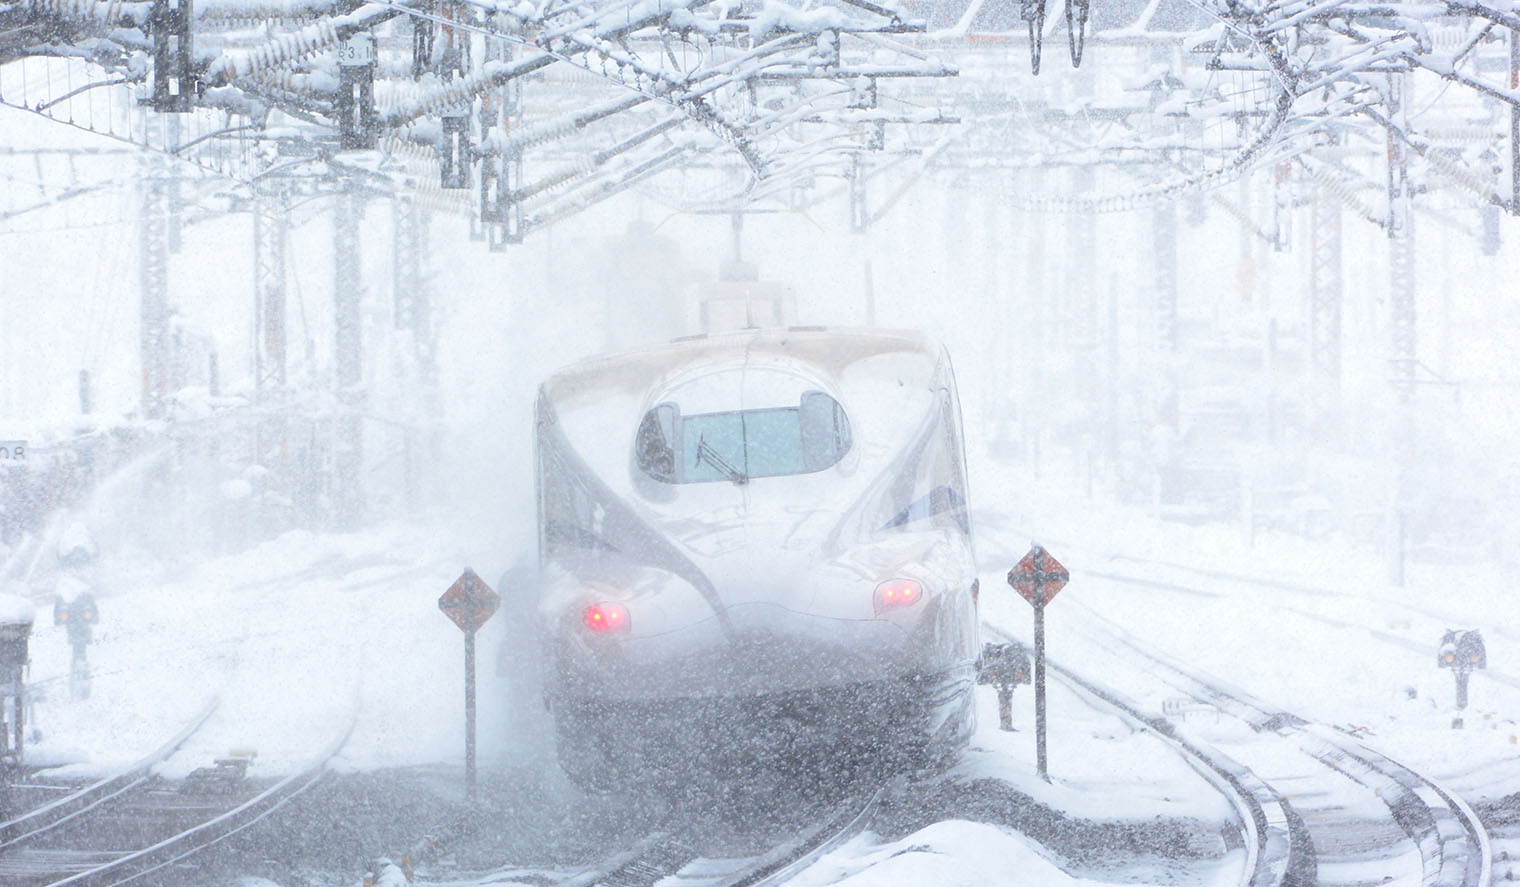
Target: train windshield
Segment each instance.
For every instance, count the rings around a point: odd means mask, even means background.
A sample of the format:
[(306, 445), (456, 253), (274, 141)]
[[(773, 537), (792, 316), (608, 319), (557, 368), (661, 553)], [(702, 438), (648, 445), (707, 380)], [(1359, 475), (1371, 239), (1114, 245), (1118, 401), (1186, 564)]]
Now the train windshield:
[(641, 423), (635, 446), (638, 466), (649, 476), (666, 483), (698, 483), (724, 480), (742, 484), (754, 478), (802, 474), (820, 471), (837, 463), (849, 451), (851, 440), (848, 420), (840, 404), (824, 392), (805, 391), (798, 406), (683, 415), (675, 403), (661, 403), (647, 413)]

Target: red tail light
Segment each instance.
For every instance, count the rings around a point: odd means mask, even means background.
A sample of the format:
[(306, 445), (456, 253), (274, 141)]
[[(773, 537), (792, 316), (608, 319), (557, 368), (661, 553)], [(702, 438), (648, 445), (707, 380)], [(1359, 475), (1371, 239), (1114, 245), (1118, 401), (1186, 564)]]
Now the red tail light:
[(588, 606), (583, 613), (583, 624), (594, 632), (603, 633), (628, 632), (631, 624), (627, 608), (618, 603), (603, 602)]
[(916, 581), (909, 579), (892, 579), (883, 582), (877, 586), (873, 598), (875, 613), (879, 615), (891, 610), (906, 608), (915, 604), (922, 598), (922, 588)]

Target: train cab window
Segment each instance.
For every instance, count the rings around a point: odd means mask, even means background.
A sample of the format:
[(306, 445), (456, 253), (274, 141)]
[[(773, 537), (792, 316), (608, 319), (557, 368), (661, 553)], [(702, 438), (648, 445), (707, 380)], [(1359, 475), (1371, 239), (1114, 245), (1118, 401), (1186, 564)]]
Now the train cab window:
[(647, 412), (641, 423), (635, 443), (637, 464), (647, 474), (657, 480), (668, 483), (676, 483), (676, 466), (673, 446), (676, 425), (679, 415), (676, 404), (664, 403)]
[(709, 413), (682, 416), (676, 403), (661, 403), (647, 413), (641, 422), (635, 443), (636, 463), (645, 474), (664, 483), (695, 483), (727, 480), (740, 485), (754, 478), (814, 473), (835, 465), (849, 450), (852, 443), (849, 422), (840, 404), (824, 392), (810, 391), (802, 394), (799, 406)]

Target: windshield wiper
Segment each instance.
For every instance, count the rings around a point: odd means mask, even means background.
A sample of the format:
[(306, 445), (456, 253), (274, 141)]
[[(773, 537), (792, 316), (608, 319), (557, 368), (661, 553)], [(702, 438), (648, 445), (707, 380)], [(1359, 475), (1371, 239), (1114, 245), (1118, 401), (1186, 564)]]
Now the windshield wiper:
[(704, 460), (724, 474), (736, 485), (741, 485), (747, 483), (748, 477), (726, 460), (711, 446), (705, 443), (705, 436), (700, 436), (696, 452), (696, 463), (700, 464)]

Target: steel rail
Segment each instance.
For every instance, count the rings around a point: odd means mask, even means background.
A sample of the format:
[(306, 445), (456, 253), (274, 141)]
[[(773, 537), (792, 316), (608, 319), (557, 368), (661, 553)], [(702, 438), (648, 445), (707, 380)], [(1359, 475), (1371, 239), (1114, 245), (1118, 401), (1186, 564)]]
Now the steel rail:
[(772, 887), (782, 884), (824, 855), (865, 830), (875, 813), (886, 790), (886, 785), (878, 785), (865, 802), (857, 806), (846, 802), (837, 808), (835, 815), (790, 847), (783, 847), (757, 859), (747, 871), (720, 883), (726, 887)]
[(48, 887), (109, 887), (130, 883), (181, 861), (259, 822), (324, 778), (328, 762), (341, 750), (351, 735), (358, 715), (355, 711), (340, 735), (304, 769), (283, 779), (254, 797), (195, 826), (145, 848), (117, 855), (101, 864), (69, 876), (45, 882)]
[(705, 859), (694, 847), (700, 838), (697, 825), (677, 831), (662, 830), (647, 835), (631, 848), (613, 855), (601, 864), (559, 882), (558, 887), (651, 887), (695, 864), (703, 869), (699, 878), (704, 887), (777, 887), (825, 854), (866, 829), (888, 789), (888, 782), (876, 783), (836, 805), (830, 816), (760, 855), (740, 860)]
[(119, 773), (107, 777), (51, 802), (35, 808), (0, 824), (0, 854), (52, 830), (148, 781), (151, 768), (171, 756), (209, 719), (219, 705), (219, 699), (213, 698), (191, 721), (183, 730), (158, 749)]
[[(1241, 824), (1247, 858), (1243, 867), (1242, 887), (1280, 887), (1313, 884), (1312, 876), (1305, 878), (1306, 870), (1313, 860), (1313, 846), (1301, 819), (1284, 796), (1241, 763), (1222, 752), (1184, 734), (1164, 717), (1145, 712), (1138, 703), (1109, 688), (1080, 677), (1073, 671), (1047, 658), (1047, 665), (1070, 689), (1098, 700), (1112, 708), (1135, 727), (1150, 732), (1175, 751), (1233, 805)], [(983, 624), (982, 631), (1006, 642), (1016, 640), (996, 627)]]
[[(1176, 690), (1224, 710), (1258, 730), (1298, 735), (1300, 751), (1332, 770), (1345, 773), (1359, 783), (1376, 787), (1375, 793), (1390, 812), (1390, 817), (1416, 848), (1421, 861), (1423, 883), (1490, 887), (1492, 876), (1491, 850), (1486, 828), (1468, 805), (1428, 776), (1419, 773), (1347, 735), (1321, 727), (1277, 707), (1270, 706), (1241, 689), (1228, 686), (1167, 655), (1141, 644), (1128, 632), (1080, 603), (1072, 604), (1083, 612), (1087, 630), (1096, 628), (1114, 642), (1172, 675), (1163, 679)], [(1474, 854), (1448, 854), (1453, 824), (1466, 837), (1477, 857), (1476, 866), (1468, 865)]]
[[(1273, 579), (1155, 560), (1117, 556), (1111, 559), (1154, 564), (1187, 571), (1208, 578), (1313, 596), (1350, 597), (1349, 593), (1328, 587), (1303, 584), (1280, 579)], [(1428, 646), (1388, 632), (1362, 625), (1358, 625), (1281, 603), (1280, 608), (1305, 618), (1339, 629), (1357, 628), (1384, 642), (1421, 655), (1428, 655), (1430, 651)], [(1083, 570), (1085, 574), (1127, 584), (1213, 596), (1219, 595), (1204, 589), (1174, 581), (1165, 581), (1100, 570)], [(1377, 597), (1378, 602), (1443, 622), (1461, 621), (1441, 612), (1397, 600)], [(1520, 689), (1520, 678), (1501, 670), (1490, 668), (1481, 673), (1489, 680)]]

